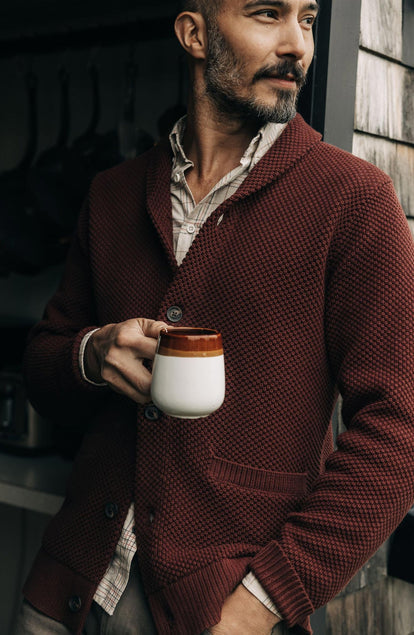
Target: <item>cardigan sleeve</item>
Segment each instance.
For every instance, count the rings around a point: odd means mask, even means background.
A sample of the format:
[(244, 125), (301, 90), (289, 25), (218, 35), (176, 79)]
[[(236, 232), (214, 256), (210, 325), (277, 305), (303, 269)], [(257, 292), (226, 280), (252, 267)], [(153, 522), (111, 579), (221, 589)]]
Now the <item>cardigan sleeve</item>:
[(82, 377), (79, 364), (79, 352), (82, 340), (86, 333), (97, 327), (97, 318), (93, 300), (94, 296), (90, 278), (89, 264), (87, 252), (88, 234), (88, 205), (86, 201), (81, 211), (77, 228), (72, 241), (60, 286), (47, 305), (42, 320), (30, 331), (23, 362), (23, 369), (30, 401), (40, 414), (53, 419), (58, 419), (64, 424), (74, 423), (78, 425), (81, 414), (87, 414), (107, 390), (88, 383)]
[(411, 506), (414, 498), (414, 331), (412, 322), (414, 314), (414, 251), (412, 237), (390, 180), (385, 176), (373, 195), (367, 197), (357, 206), (352, 198), (337, 222), (333, 232), (326, 276), (325, 328), (327, 359), (343, 399), (342, 413), (346, 431), (339, 436), (336, 449), (328, 458), (324, 472), (317, 480), (299, 510), (289, 516), (279, 539), (263, 547), (252, 560), (251, 569), (272, 598), (289, 626), (300, 624), (316, 609), (331, 600), (389, 536)]

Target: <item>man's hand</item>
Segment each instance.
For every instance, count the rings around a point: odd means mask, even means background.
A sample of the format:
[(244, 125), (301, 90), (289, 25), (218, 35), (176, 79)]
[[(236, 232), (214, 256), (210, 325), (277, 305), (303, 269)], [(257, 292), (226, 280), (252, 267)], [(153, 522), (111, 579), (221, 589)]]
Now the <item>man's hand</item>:
[(278, 618), (270, 611), (253, 595), (242, 585), (240, 584), (230, 596), (226, 600), (222, 609), (220, 623), (209, 629), (211, 635), (270, 635), (273, 627), (279, 622)]
[(103, 327), (92, 334), (87, 344), (84, 357), (85, 372), (88, 379), (97, 383), (105, 382), (115, 391), (129, 397), (137, 403), (147, 403), (150, 399), (151, 374), (143, 364), (144, 360), (153, 360), (156, 350), (158, 336), (161, 330), (167, 328), (167, 324), (143, 318), (131, 319), (118, 324), (110, 324)]

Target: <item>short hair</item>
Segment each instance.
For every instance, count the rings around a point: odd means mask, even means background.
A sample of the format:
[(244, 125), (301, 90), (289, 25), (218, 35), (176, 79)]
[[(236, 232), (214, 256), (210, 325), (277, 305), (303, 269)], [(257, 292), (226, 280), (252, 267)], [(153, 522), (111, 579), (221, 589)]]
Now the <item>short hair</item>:
[(198, 12), (202, 14), (208, 22), (212, 22), (216, 17), (223, 3), (223, 0), (180, 0), (179, 5), (181, 11), (185, 11)]

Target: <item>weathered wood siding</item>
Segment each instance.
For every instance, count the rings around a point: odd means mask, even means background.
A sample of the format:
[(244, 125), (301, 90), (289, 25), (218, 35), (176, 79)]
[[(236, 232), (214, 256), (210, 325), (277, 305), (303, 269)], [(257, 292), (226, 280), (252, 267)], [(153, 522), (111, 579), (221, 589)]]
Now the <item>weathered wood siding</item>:
[(361, 9), (361, 35), (360, 40), (361, 46), (398, 60), (402, 59), (402, 39), (403, 7), (402, 0), (362, 0)]
[(384, 544), (362, 570), (357, 574), (346, 588), (333, 601), (328, 604), (326, 614), (326, 635), (414, 635), (414, 589), (412, 585), (395, 578), (387, 577), (387, 544)]
[(414, 144), (414, 71), (395, 62), (376, 56), (362, 49), (359, 54), (358, 64), (355, 121), (355, 129), (390, 139)]
[(376, 165), (390, 176), (393, 180), (395, 188), (406, 214), (414, 215), (414, 147), (394, 142), (386, 138), (373, 137), (360, 133), (355, 133), (353, 144), (353, 153), (358, 156)]
[[(384, 577), (379, 579), (371, 586), (364, 587), (355, 593), (339, 596), (329, 605), (326, 616), (326, 635), (414, 635), (414, 606), (412, 586), (397, 579)], [(396, 610), (398, 606), (402, 608)]]
[(355, 130), (353, 142), (353, 153), (377, 165), (391, 176), (402, 204), (407, 215), (414, 217), (414, 69), (402, 63), (403, 49), (403, 0), (362, 0), (360, 46), (358, 62), (355, 113)]
[(414, 221), (413, 219), (409, 219), (409, 224), (411, 232), (413, 236), (414, 239)]

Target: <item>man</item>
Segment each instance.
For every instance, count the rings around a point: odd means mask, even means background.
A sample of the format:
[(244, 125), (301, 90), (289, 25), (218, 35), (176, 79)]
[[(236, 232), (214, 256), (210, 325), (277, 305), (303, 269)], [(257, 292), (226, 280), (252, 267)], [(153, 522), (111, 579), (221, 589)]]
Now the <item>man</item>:
[[(34, 406), (67, 425), (82, 418), (86, 431), (62, 509), (47, 529), (41, 549), (25, 587), (24, 632), (95, 633), (102, 622), (109, 632), (232, 635), (311, 633), (309, 616), (334, 596), (397, 526), (414, 500), (414, 407), (413, 378), (414, 250), (408, 227), (388, 177), (372, 166), (327, 144), (295, 114), (295, 103), (313, 56), (313, 27), (319, 7), (310, 0), (195, 0), (186, 2), (176, 21), (176, 34), (190, 61), (192, 91), (187, 118), (177, 123), (169, 141), (137, 159), (96, 177), (83, 210), (61, 286), (31, 336), (24, 366)], [(226, 399), (221, 409), (203, 420), (185, 421), (166, 416), (150, 403), (151, 363), (160, 329), (179, 325), (215, 327), (223, 333), (226, 362)], [(345, 431), (333, 452), (330, 421), (338, 392), (342, 393)]]

